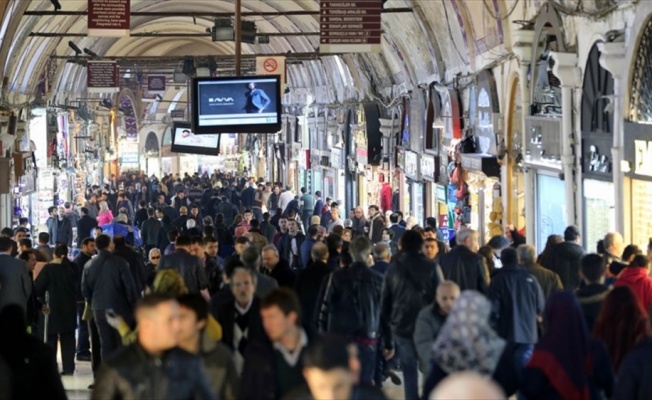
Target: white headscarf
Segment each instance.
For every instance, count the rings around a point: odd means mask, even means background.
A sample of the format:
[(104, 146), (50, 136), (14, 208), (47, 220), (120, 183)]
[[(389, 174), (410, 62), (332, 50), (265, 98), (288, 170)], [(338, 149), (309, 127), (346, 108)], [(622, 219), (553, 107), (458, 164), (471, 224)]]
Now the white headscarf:
[(471, 370), (487, 376), (492, 375), (501, 357), (506, 344), (505, 340), (499, 337), (489, 324), (489, 319), (491, 311), (491, 303), (479, 292), (467, 290), (463, 292), (456, 301), (433, 346), (433, 359), (441, 369), (450, 374), (452, 373)]

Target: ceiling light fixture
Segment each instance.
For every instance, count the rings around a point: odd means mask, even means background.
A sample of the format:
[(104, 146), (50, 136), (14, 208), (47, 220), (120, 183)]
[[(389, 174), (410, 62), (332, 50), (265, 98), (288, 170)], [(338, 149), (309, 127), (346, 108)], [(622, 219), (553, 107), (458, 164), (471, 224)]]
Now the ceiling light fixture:
[(83, 51), (88, 55), (92, 57), (100, 57), (96, 53), (87, 48), (84, 48)]
[(212, 30), (212, 42), (225, 41), (235, 41), (235, 32), (232, 21), (229, 17), (225, 19), (214, 19), (214, 26)]

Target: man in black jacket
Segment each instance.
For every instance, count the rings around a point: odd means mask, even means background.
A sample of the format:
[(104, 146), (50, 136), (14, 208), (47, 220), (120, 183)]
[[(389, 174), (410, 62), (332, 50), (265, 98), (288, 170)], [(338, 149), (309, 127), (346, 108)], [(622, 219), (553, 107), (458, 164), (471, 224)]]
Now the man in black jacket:
[(52, 231), (55, 237), (51, 237), (51, 242), (55, 244), (58, 243), (62, 243), (69, 247), (72, 247), (73, 232), (72, 227), (72, 223), (69, 219), (65, 217), (65, 208), (61, 206), (57, 208), (57, 218), (52, 224)]
[(316, 329), (317, 323), (315, 313), (321, 287), (325, 277), (336, 269), (327, 264), (329, 254), (328, 249), (324, 243), (316, 243), (311, 250), (312, 263), (305, 269), (299, 271), (297, 277), (294, 288), (299, 298), (303, 315), (303, 325), (309, 329)]
[(337, 270), (327, 280), (325, 293), (321, 311), (324, 318), (320, 318), (320, 331), (342, 335), (357, 344), (361, 368), (361, 374), (360, 378), (363, 383), (371, 384), (374, 375), (376, 364), (376, 349), (378, 337), (381, 301), (383, 282), (383, 276), (370, 268), (373, 245), (369, 239), (363, 236), (358, 236), (352, 240), (349, 249), (353, 262), (349, 267)]
[[(87, 323), (88, 322), (83, 320), (83, 314), (85, 307), (85, 303), (83, 297), (77, 304), (78, 325), (77, 344), (77, 348), (76, 352), (78, 361), (91, 361), (89, 331), (89, 329), (94, 328)], [(85, 265), (96, 254), (95, 239), (90, 237), (83, 240), (80, 251), (73, 261), (78, 275), (78, 284), (81, 291), (81, 282)]]
[(288, 233), (282, 237), (279, 246), (279, 251), (281, 258), (287, 261), (293, 269), (300, 269), (301, 264), (300, 249), (306, 237), (299, 229), (297, 222), (290, 219), (287, 221)]
[(89, 261), (85, 266), (82, 278), (82, 294), (92, 308), (95, 323), (98, 329), (101, 343), (101, 355), (103, 360), (107, 360), (112, 353), (121, 347), (121, 338), (117, 331), (107, 323), (106, 311), (111, 310), (121, 316), (129, 323), (133, 323), (133, 310), (139, 297), (127, 261), (111, 253), (112, 242), (110, 237), (102, 234), (95, 239), (96, 246), (98, 250), (98, 256)]
[(147, 202), (145, 200), (141, 200), (138, 204), (138, 209), (135, 214), (134, 221), (134, 226), (139, 227), (137, 228), (142, 229), (142, 224), (149, 218), (147, 206)]
[(89, 216), (89, 210), (83, 206), (81, 209), (81, 217), (77, 223), (77, 248), (81, 248), (83, 240), (87, 238), (91, 237), (93, 229), (98, 226), (97, 220)]
[(113, 254), (122, 258), (129, 264), (129, 268), (136, 287), (137, 293), (141, 293), (144, 291), (147, 280), (147, 272), (142, 257), (135, 251), (127, 245), (127, 242), (125, 237), (121, 235), (115, 235), (113, 239), (114, 246), (114, 250)]
[(509, 246), (501, 251), (501, 260), (504, 266), (499, 269), (492, 280), (488, 296), (492, 301), (496, 332), (513, 346), (515, 362), (519, 371), (523, 369), (529, 361), (535, 344), (538, 338), (537, 323), (543, 312), (545, 301), (543, 293), (539, 284), (536, 279), (522, 267), (517, 264), (517, 251)]
[(264, 273), (277, 281), (278, 286), (284, 287), (293, 288), (296, 278), (296, 274), (285, 260), (281, 259), (277, 248), (272, 244), (264, 246), (261, 253), (262, 257), (262, 261), (263, 273)]
[(488, 272), (482, 261), (481, 256), (477, 254), (478, 248), (478, 236), (476, 231), (466, 228), (462, 228), (457, 232), (456, 239), (457, 245), (448, 253), (442, 256), (440, 260), (440, 266), (446, 280), (451, 280), (458, 284), (460, 291), (469, 290), (475, 290), (486, 295), (488, 289), (489, 281)]
[(602, 305), (606, 297), (610, 291), (610, 287), (604, 284), (605, 277), (604, 277), (607, 267), (604, 262), (603, 257), (597, 254), (587, 254), (582, 258), (581, 265), (581, 272), (585, 285), (581, 287), (575, 292), (582, 308), (587, 325), (588, 330), (592, 332), (601, 310)]
[(381, 315), (382, 332), (385, 338), (385, 358), (390, 359), (394, 353), (394, 341), (398, 344), (399, 354), (405, 381), (404, 392), (405, 398), (412, 399), (418, 398), (418, 373), (417, 369), (418, 357), (413, 339), (417, 317), (420, 311), (427, 305), (431, 303), (436, 294), (436, 289), (439, 283), (435, 264), (427, 260), (421, 252), (424, 244), (423, 237), (416, 231), (410, 230), (405, 232), (401, 239), (400, 244), (402, 251), (396, 261), (392, 262), (385, 276)]
[(382, 232), (385, 227), (384, 219), (382, 215), (379, 210), (378, 206), (374, 205), (370, 205), (368, 209), (369, 220), (368, 235), (372, 242), (375, 244), (382, 240)]
[(141, 237), (147, 253), (153, 248), (157, 248), (158, 233), (161, 227), (161, 223), (155, 216), (155, 210), (152, 208), (147, 209), (147, 214), (148, 218), (144, 221), (140, 227), (141, 231)]
[(180, 273), (184, 280), (188, 289), (191, 293), (201, 293), (207, 301), (211, 298), (208, 289), (208, 280), (203, 266), (198, 258), (190, 254), (192, 244), (192, 240), (189, 236), (181, 235), (176, 239), (175, 246), (175, 252), (162, 258), (157, 268), (157, 271), (169, 268), (175, 269)]
[(135, 313), (138, 326), (138, 341), (126, 348), (113, 358), (106, 361), (95, 383), (92, 399), (119, 398), (144, 399), (159, 399), (168, 398), (187, 399), (192, 398), (213, 399), (212, 392), (200, 358), (176, 347), (179, 328), (178, 324), (170, 322), (178, 320), (179, 306), (175, 300), (159, 295), (149, 295), (139, 303)]
[(285, 288), (278, 288), (266, 295), (261, 304), (261, 316), (264, 329), (268, 340), (263, 340), (252, 343), (247, 348), (239, 393), (239, 397), (243, 399), (271, 400), (282, 398), (294, 388), (304, 383), (301, 360), (304, 353), (309, 344), (309, 335), (301, 326), (300, 316), (301, 312), (298, 298), (292, 290)]
[(580, 267), (581, 259), (585, 253), (584, 249), (580, 246), (580, 234), (577, 227), (571, 225), (566, 228), (564, 232), (564, 242), (558, 244), (554, 246), (549, 257), (544, 261), (543, 266), (558, 274), (561, 280), (565, 290), (574, 290), (578, 288), (580, 283), (580, 275), (579, 271)]

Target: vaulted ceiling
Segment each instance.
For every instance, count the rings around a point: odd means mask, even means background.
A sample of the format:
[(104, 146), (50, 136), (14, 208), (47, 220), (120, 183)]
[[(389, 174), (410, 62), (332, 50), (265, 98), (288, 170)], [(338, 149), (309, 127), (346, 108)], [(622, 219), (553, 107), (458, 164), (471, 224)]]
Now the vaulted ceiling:
[[(449, 81), (458, 73), (472, 73), (509, 51), (511, 46), (510, 31), (516, 28), (512, 20), (533, 18), (542, 0), (389, 0), (384, 3), (384, 9), (411, 8), (409, 12), (385, 12), (382, 17), (383, 36), (381, 53), (326, 55), (298, 59), (288, 65), (288, 84), (294, 93), (309, 93), (319, 104), (332, 104), (373, 98), (387, 103), (423, 82)], [(12, 104), (30, 101), (48, 73), (52, 87), (51, 95), (58, 101), (85, 98), (86, 67), (53, 56), (74, 56), (67, 43), (71, 39), (80, 48), (87, 48), (103, 57), (137, 57), (230, 56), (234, 54), (234, 44), (230, 42), (212, 42), (209, 37), (135, 37), (113, 38), (81, 37), (30, 37), (31, 32), (83, 34), (87, 32), (87, 20), (85, 15), (23, 15), (27, 11), (47, 11), (53, 9), (50, 0), (0, 0), (0, 13), (4, 12), (0, 29), (0, 60), (0, 72), (3, 76), (2, 99)], [(291, 11), (319, 11), (319, 0), (243, 0), (243, 12), (279, 12), (278, 16), (245, 18), (255, 21), (259, 33), (318, 32), (319, 24), (316, 15), (286, 15)], [(211, 19), (174, 16), (131, 16), (131, 33), (203, 33), (214, 24)], [(234, 0), (131, 0), (131, 11), (177, 13), (188, 12), (209, 13), (234, 11)], [(271, 36), (269, 44), (243, 45), (243, 55), (292, 53), (299, 54), (318, 52), (319, 35), (300, 36)], [(170, 101), (185, 102), (186, 94), (185, 86), (170, 86), (164, 96), (164, 106), (149, 105), (148, 111), (155, 113), (168, 112)], [(88, 0), (59, 0), (64, 11), (86, 11)], [(126, 74), (149, 68), (134, 61), (133, 69), (120, 71)], [(168, 64), (162, 59), (160, 68), (175, 67)]]

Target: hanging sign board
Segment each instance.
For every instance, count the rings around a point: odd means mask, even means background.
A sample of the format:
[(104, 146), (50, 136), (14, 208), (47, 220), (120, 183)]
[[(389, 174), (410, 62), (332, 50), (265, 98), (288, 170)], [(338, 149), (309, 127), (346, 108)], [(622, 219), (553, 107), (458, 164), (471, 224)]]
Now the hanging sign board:
[(282, 90), (285, 90), (286, 80), (286, 58), (282, 56), (264, 56), (260, 57), (256, 57), (256, 71), (257, 75), (280, 75), (281, 79), (281, 86)]
[(87, 60), (87, 88), (89, 93), (115, 93), (119, 91), (119, 72), (117, 64), (115, 61), (103, 61)]
[(147, 80), (148, 86), (148, 92), (150, 95), (155, 94), (164, 94), (166, 90), (166, 77), (163, 75), (150, 75)]
[(88, 0), (88, 36), (109, 37), (118, 37), (129, 36), (130, 32), (130, 4), (131, 0)]
[(320, 0), (320, 53), (349, 53), (380, 52), (382, 32), (381, 25), (382, 0), (359, 0), (355, 1), (343, 0)]

